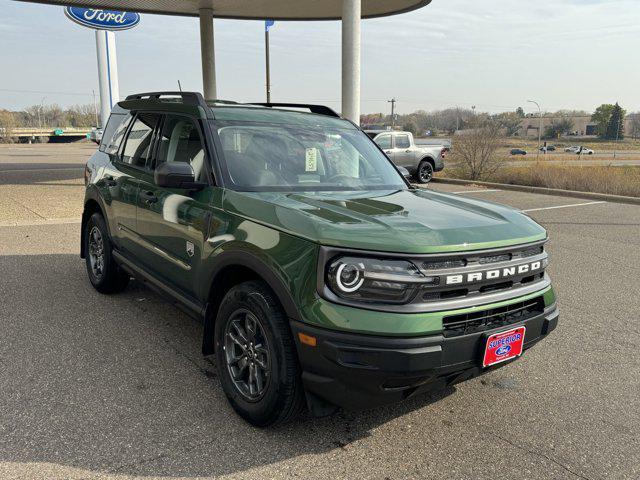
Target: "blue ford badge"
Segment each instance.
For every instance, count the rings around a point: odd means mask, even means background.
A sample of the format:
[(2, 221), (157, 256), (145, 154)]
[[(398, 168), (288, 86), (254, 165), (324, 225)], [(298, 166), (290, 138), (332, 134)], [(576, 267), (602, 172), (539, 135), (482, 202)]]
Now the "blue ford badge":
[(140, 14), (133, 12), (128, 12), (100, 9), (94, 9), (78, 7), (65, 7), (65, 13), (67, 17), (76, 23), (91, 28), (103, 30), (110, 30), (115, 31), (129, 29), (135, 27), (140, 21)]
[(503, 356), (501, 355), (505, 355), (509, 353), (511, 349), (511, 346), (509, 345), (503, 345), (496, 350), (496, 355)]

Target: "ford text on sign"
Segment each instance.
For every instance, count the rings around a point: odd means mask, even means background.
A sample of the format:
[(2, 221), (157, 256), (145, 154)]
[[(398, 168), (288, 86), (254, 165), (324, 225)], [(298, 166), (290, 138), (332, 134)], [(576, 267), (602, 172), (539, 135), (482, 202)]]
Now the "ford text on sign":
[(140, 21), (140, 17), (139, 13), (99, 9), (93, 9), (78, 7), (65, 7), (65, 14), (74, 22), (87, 27), (104, 30), (123, 30), (135, 27)]

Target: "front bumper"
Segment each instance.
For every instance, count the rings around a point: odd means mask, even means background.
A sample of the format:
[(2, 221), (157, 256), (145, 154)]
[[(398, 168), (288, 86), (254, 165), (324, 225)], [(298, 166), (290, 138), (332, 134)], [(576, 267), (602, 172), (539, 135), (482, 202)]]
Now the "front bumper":
[[(439, 389), (474, 377), (503, 365), (486, 368), (481, 366), (485, 335), (512, 328), (522, 325), (526, 325), (525, 350), (530, 348), (556, 328), (559, 314), (556, 304), (546, 307), (542, 314), (504, 327), (452, 338), (436, 335), (408, 338), (383, 337), (340, 332), (317, 328), (295, 321), (291, 323), (303, 372), (302, 376), (304, 385), (307, 391), (332, 404), (348, 409), (357, 410), (400, 401), (418, 393)], [(316, 347), (301, 343), (299, 332), (316, 338)]]

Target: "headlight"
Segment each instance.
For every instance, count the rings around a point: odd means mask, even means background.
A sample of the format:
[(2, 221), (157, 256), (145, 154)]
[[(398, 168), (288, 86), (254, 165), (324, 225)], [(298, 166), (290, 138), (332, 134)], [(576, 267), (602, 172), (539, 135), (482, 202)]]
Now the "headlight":
[(421, 290), (438, 284), (439, 277), (429, 277), (422, 274), (412, 262), (402, 260), (382, 259), (349, 256), (337, 258), (330, 263), (327, 269), (326, 278), (327, 284), (333, 293), (342, 298), (366, 302), (403, 304), (411, 302)]

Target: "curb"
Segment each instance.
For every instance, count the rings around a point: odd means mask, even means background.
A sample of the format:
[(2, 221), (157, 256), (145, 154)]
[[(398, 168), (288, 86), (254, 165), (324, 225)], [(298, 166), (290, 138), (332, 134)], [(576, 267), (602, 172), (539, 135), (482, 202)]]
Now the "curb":
[(640, 205), (640, 197), (635, 197), (598, 193), (577, 191), (531, 186), (507, 184), (488, 182), (468, 180), (455, 179), (443, 177), (433, 177), (432, 182), (449, 184), (464, 185), (476, 185), (490, 187), (503, 190), (519, 191), (531, 193), (589, 199), (631, 204)]

